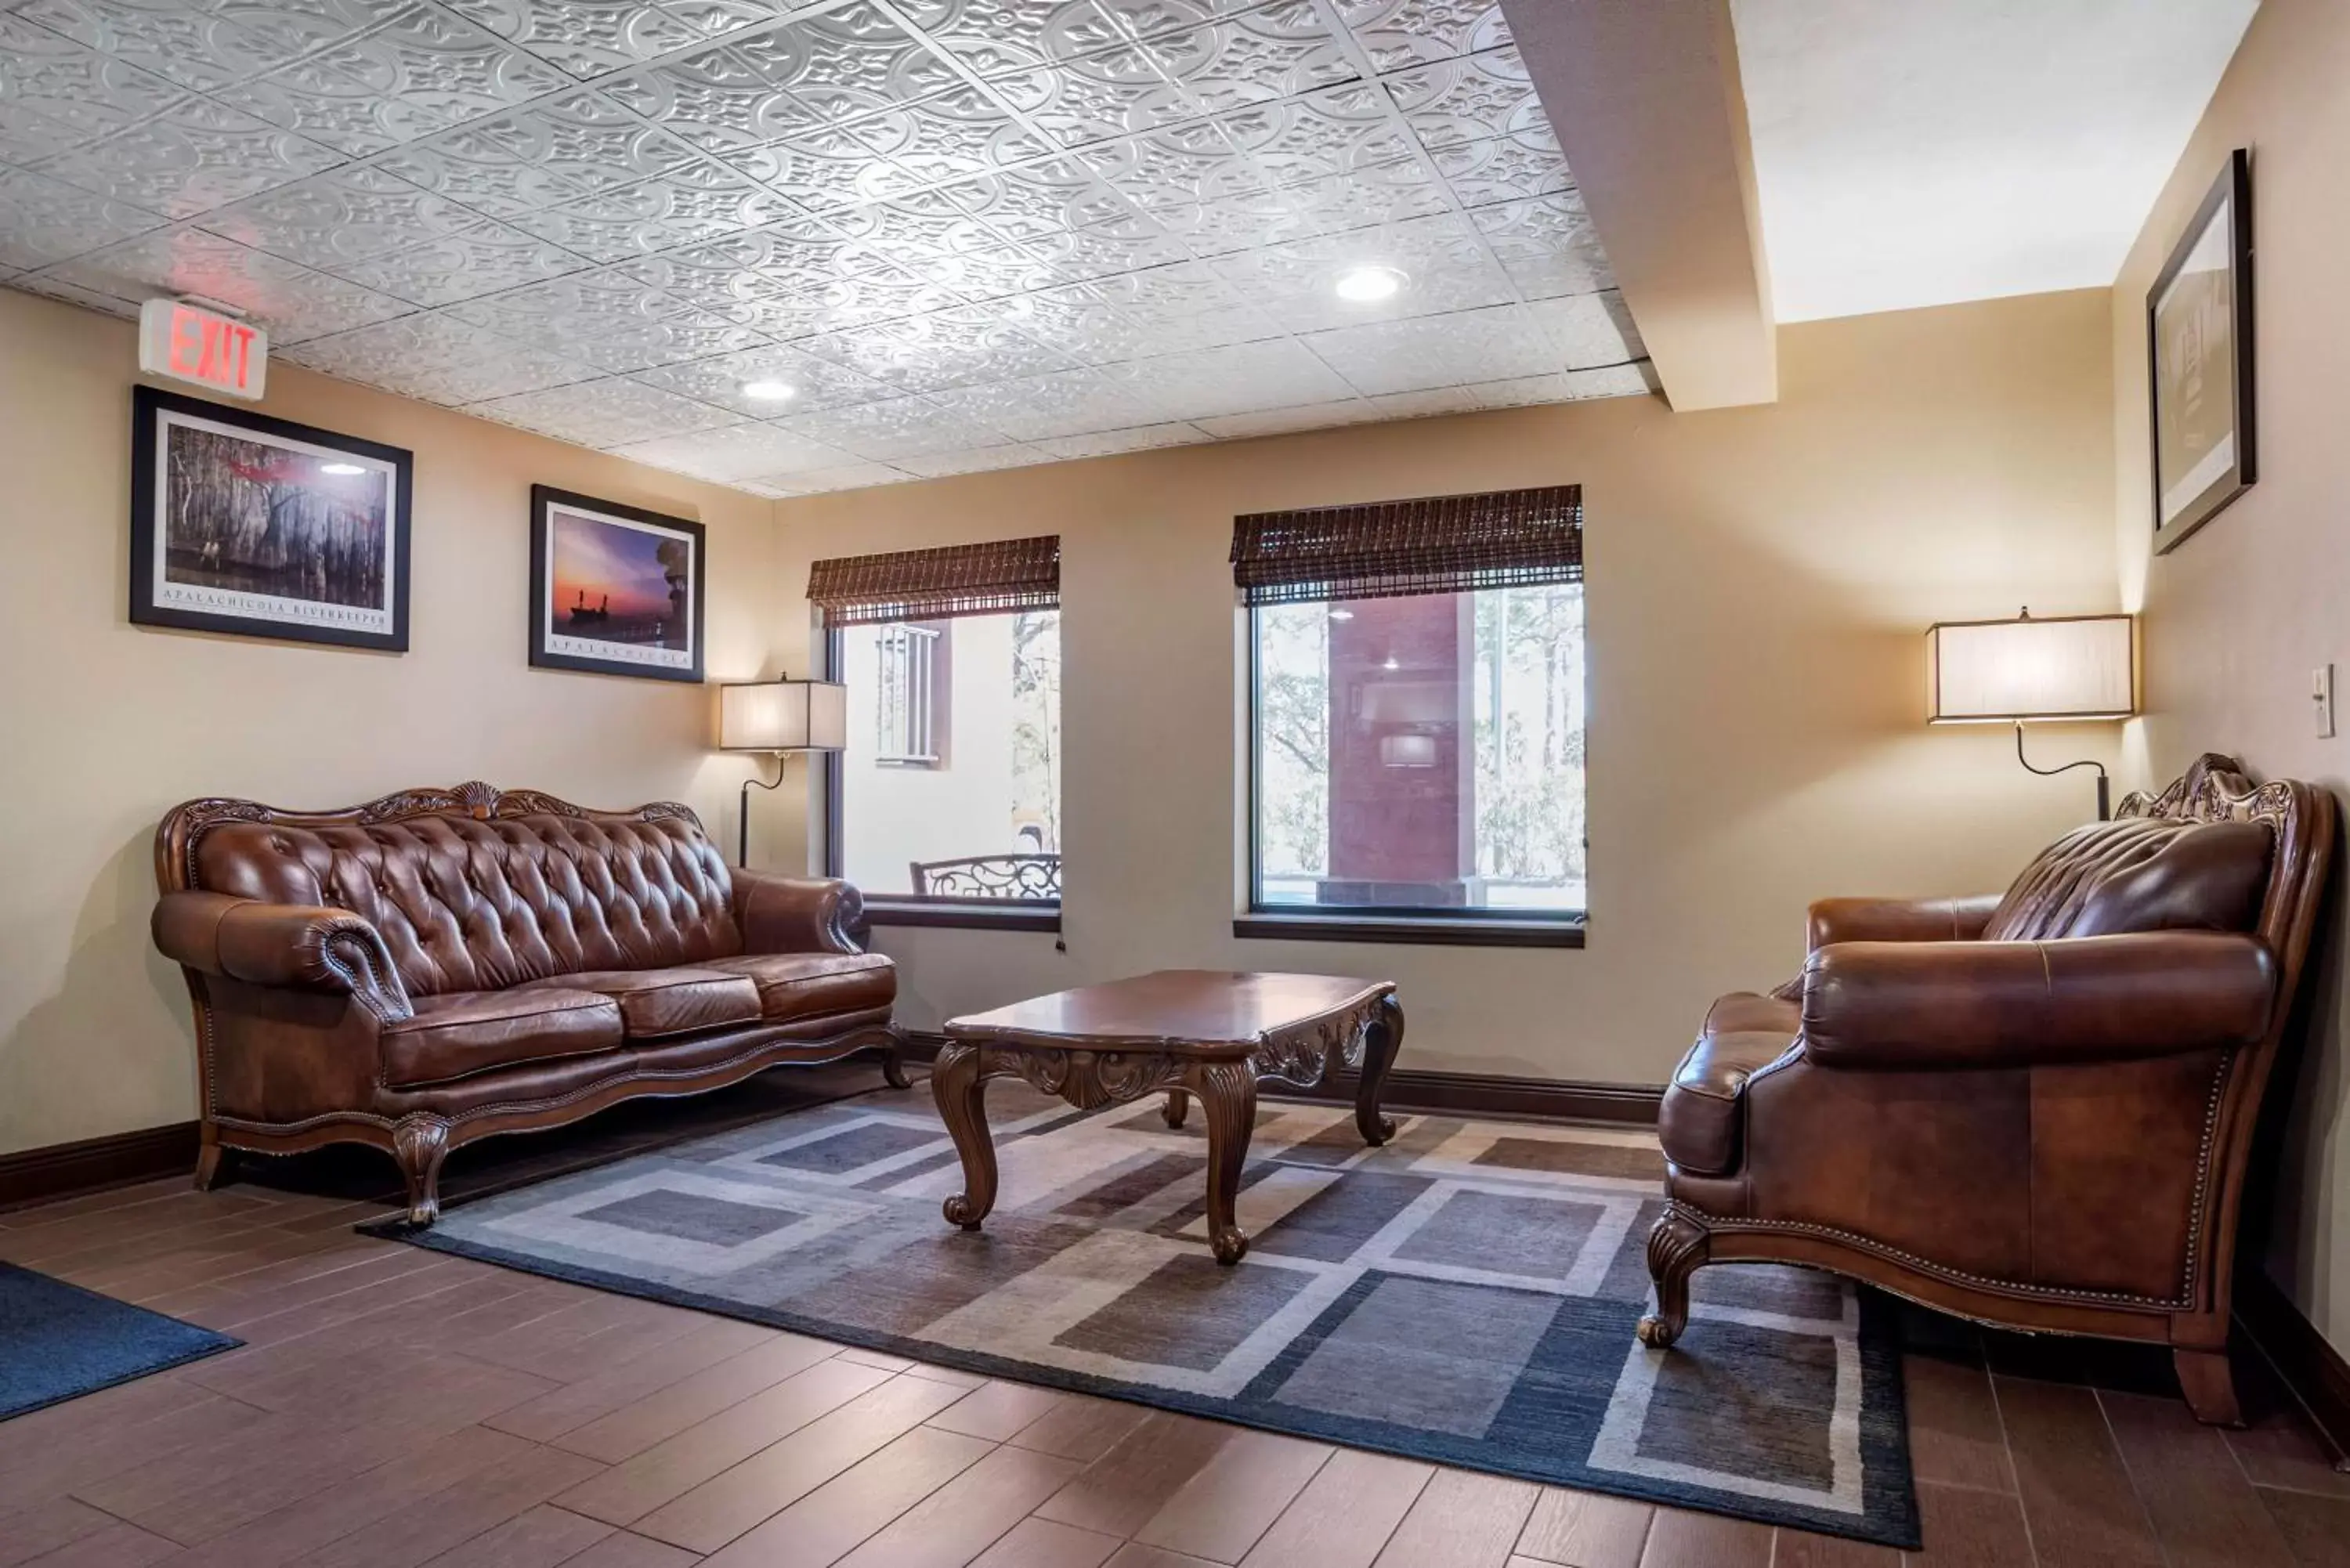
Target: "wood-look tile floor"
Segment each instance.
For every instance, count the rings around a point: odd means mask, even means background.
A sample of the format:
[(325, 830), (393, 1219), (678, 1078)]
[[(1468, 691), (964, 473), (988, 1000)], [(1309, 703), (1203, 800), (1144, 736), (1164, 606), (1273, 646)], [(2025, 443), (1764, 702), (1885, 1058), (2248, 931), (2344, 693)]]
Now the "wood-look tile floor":
[[(353, 1235), (379, 1204), (342, 1194), (333, 1168), (316, 1180), (196, 1193), (172, 1180), (0, 1215), (0, 1256), (240, 1336), (247, 1347), (0, 1425), (0, 1566), (305, 1568), (668, 1568), (680, 1564), (871, 1568), (1822, 1568), (2039, 1564), (2043, 1568), (2350, 1568), (2350, 1480), (2273, 1385), (2251, 1377), (2252, 1426), (2226, 1434), (2194, 1424), (2155, 1364), (2060, 1342), (2007, 1340), (1921, 1315), (1908, 1370), (1911, 1429), (1926, 1546), (1917, 1554), (1452, 1469), (966, 1375)], [(508, 1166), (556, 1158), (517, 1142)]]

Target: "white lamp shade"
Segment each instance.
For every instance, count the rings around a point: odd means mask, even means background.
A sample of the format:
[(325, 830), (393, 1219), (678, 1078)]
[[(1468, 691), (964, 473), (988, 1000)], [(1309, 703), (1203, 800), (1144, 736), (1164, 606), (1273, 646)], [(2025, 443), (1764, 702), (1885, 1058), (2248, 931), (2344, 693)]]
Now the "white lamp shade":
[(841, 751), (847, 744), (847, 687), (837, 682), (785, 680), (767, 682), (721, 685), (719, 748), (735, 752)]
[(1935, 722), (2119, 720), (2135, 713), (2134, 618), (2126, 615), (1938, 624), (1929, 630), (1929, 720)]

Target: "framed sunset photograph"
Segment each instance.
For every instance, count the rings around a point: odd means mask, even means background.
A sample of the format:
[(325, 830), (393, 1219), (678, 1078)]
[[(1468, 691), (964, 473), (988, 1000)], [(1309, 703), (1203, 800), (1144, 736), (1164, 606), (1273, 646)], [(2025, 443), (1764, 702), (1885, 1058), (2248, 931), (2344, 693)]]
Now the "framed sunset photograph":
[(400, 449), (141, 385), (133, 389), (132, 505), (129, 618), (135, 624), (402, 652), (408, 648), (411, 453)]
[(699, 683), (703, 676), (704, 528), (700, 523), (540, 485), (532, 489), (531, 661), (534, 666)]

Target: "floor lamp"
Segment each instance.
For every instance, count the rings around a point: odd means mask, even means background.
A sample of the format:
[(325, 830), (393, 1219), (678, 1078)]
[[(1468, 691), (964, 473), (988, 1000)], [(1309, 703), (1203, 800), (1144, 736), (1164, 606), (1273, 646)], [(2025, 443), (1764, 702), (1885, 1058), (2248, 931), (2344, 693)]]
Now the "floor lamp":
[(749, 792), (754, 784), (768, 791), (781, 786), (791, 753), (842, 751), (847, 747), (847, 687), (839, 682), (784, 679), (770, 681), (721, 684), (718, 750), (770, 753), (778, 759), (774, 781), (746, 777), (741, 789), (738, 816), (738, 866), (747, 867)]
[(2033, 764), (2024, 753), (2023, 727), (2028, 722), (2077, 722), (2126, 720), (2137, 712), (2135, 620), (2127, 614), (2034, 618), (2027, 607), (2013, 620), (1939, 623), (1928, 630), (1929, 723), (2003, 722), (2015, 726), (2018, 761), (2029, 771), (2045, 777), (2084, 767), (2095, 768), (2099, 821), (2110, 817), (2109, 779), (2103, 763), (2089, 759), (2045, 768)]

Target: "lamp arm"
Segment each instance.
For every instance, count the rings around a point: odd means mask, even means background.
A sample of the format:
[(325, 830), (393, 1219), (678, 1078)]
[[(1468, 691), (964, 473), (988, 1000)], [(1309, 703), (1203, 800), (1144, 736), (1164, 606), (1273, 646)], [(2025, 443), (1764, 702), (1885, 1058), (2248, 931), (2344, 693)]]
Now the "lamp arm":
[(2039, 767), (2030, 763), (2024, 753), (2022, 723), (2019, 722), (2014, 726), (2018, 761), (2028, 772), (2040, 776), (2054, 776), (2083, 767), (2096, 769), (2098, 819), (2103, 821), (2110, 819), (2110, 792), (2109, 776), (2103, 763), (2093, 759), (2086, 759), (2053, 767)]
[(747, 869), (748, 809), (748, 795), (754, 784), (768, 792), (779, 788), (785, 778), (789, 758), (785, 753), (778, 752), (775, 755), (777, 765), (775, 776), (772, 782), (764, 781), (754, 776), (746, 778), (741, 787), (738, 815), (738, 866)]

